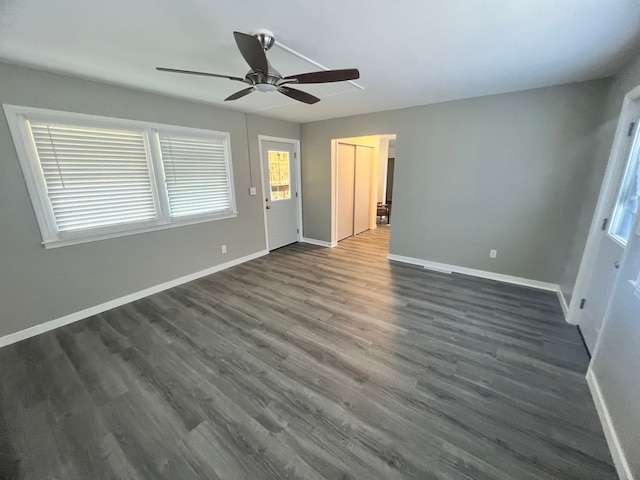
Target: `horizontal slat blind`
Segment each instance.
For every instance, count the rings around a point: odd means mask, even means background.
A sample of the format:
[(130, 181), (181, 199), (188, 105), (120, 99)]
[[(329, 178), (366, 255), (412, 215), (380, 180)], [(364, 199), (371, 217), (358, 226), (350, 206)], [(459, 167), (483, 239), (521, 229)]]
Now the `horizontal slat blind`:
[(158, 135), (169, 202), (171, 218), (218, 212), (223, 213), (232, 211), (231, 194), (228, 161), (226, 151), (225, 138), (208, 138), (190, 137), (159, 132)]
[(117, 130), (81, 127), (31, 121), (30, 127), (59, 232), (71, 231), (153, 220), (156, 216), (149, 165), (142, 131)]

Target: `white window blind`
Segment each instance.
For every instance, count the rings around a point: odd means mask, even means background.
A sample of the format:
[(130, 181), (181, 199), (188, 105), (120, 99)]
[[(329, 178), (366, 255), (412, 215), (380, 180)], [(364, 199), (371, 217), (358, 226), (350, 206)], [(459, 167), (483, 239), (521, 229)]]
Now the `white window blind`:
[(176, 218), (202, 214), (227, 213), (232, 211), (232, 204), (229, 165), (227, 159), (226, 137), (222, 136), (218, 137), (214, 136), (208, 137), (178, 135), (171, 133), (159, 131), (158, 135), (171, 218)]
[(229, 133), (185, 127), (9, 105), (3, 105), (45, 248), (51, 248), (190, 224), (236, 217)]
[(83, 127), (32, 121), (30, 127), (56, 224), (59, 232), (66, 232), (154, 220), (156, 216), (149, 164), (145, 146), (144, 131), (133, 131)]

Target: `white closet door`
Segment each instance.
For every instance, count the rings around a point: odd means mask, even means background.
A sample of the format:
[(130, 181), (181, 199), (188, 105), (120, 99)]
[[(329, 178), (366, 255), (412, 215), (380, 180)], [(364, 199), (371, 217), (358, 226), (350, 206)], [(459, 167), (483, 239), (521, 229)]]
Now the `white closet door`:
[(355, 166), (356, 146), (338, 143), (338, 159), (337, 163), (338, 169), (337, 201), (338, 229), (338, 240), (341, 240), (354, 234), (354, 197), (355, 175)]
[(358, 234), (367, 230), (370, 228), (371, 207), (371, 193), (372, 171), (373, 151), (372, 147), (356, 146), (355, 185), (354, 228), (354, 234)]

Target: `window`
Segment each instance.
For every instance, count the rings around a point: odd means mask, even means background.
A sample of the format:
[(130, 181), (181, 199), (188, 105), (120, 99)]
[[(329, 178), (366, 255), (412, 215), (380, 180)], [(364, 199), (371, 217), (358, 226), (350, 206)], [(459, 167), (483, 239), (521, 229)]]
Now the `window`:
[(147, 160), (144, 132), (79, 127), (70, 125), (35, 122), (29, 124), (56, 227), (60, 233), (85, 230), (113, 225), (152, 221), (156, 216), (151, 185), (150, 166)]
[(271, 200), (273, 201), (291, 199), (290, 184), (290, 165), (289, 152), (283, 151), (269, 151), (269, 170), (271, 189)]
[(640, 135), (636, 134), (617, 198), (613, 213), (612, 220), (608, 234), (623, 245), (627, 244), (635, 218), (640, 197)]
[(231, 209), (230, 185), (228, 181), (229, 175), (226, 154), (226, 144), (224, 138), (200, 137), (177, 135), (168, 132), (159, 132), (158, 134), (171, 217), (177, 218), (219, 211), (227, 211)]
[(5, 110), (42, 235), (44, 245), (48, 248), (175, 226), (236, 216), (228, 133), (217, 132), (21, 107), (6, 106)]

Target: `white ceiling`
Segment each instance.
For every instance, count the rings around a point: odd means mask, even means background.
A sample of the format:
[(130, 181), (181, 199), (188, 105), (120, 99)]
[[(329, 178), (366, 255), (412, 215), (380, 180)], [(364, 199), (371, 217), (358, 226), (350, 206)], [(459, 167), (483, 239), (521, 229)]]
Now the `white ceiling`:
[[(298, 122), (303, 122), (565, 83), (602, 77), (615, 73), (640, 46), (640, 0), (367, 0), (326, 0), (313, 2), (288, 0), (0, 0), (0, 58), (7, 61), (90, 78)], [(276, 93), (255, 93), (234, 102), (221, 101), (244, 85), (226, 80), (155, 72), (155, 65), (243, 76), (248, 68), (234, 45), (233, 30), (250, 33), (259, 28), (269, 28), (280, 42), (331, 68), (360, 68), (362, 91), (346, 83), (299, 87), (323, 99), (319, 104), (308, 106)], [(268, 55), (271, 62), (284, 76), (318, 69), (274, 46)]]

